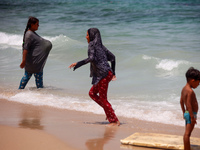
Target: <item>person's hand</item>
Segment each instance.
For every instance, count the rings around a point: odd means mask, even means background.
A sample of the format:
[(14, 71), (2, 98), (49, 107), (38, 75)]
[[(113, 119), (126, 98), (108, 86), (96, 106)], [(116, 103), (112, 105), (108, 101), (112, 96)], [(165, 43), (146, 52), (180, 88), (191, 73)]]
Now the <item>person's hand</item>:
[(196, 118), (191, 118), (192, 125), (193, 124), (197, 124)]
[(25, 61), (22, 61), (20, 65), (20, 67), (22, 70), (25, 66)]
[(71, 68), (70, 69), (76, 66), (77, 63), (73, 63), (67, 68)]
[(113, 81), (115, 81), (117, 79), (115, 75), (113, 75), (112, 80)]

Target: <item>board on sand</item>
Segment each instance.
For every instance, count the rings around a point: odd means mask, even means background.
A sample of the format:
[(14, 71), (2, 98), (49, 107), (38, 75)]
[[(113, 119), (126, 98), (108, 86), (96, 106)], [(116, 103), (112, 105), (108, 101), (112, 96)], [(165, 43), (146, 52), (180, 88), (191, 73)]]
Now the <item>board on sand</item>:
[[(121, 140), (121, 142), (122, 144), (138, 146), (149, 147), (154, 148), (171, 149), (184, 149), (183, 142), (183, 136), (171, 135), (164, 134), (148, 133), (135, 133), (130, 136), (126, 138)], [(196, 138), (192, 137), (190, 139), (192, 149), (195, 150), (200, 150), (200, 138)]]

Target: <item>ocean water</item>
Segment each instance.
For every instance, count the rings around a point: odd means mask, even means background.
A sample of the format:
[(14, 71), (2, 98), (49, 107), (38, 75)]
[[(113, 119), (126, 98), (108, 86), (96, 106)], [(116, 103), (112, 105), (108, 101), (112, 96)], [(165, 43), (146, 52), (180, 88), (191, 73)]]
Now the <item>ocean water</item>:
[[(50, 0), (46, 1), (42, 0), (20, 0), (16, 1), (12, 0), (0, 0), (0, 7), (0, 98), (4, 98), (10, 101), (14, 101), (34, 105), (45, 105), (62, 109), (66, 109), (91, 112), (97, 114), (104, 114), (104, 110), (88, 97), (88, 92), (91, 86), (91, 79), (89, 76), (89, 65), (84, 66), (75, 71), (68, 69), (69, 64), (87, 58), (87, 42), (85, 38), (87, 29), (93, 27), (99, 28), (104, 45), (116, 55), (116, 72), (117, 80), (110, 82), (108, 94), (108, 100), (112, 105), (118, 117), (122, 117), (133, 118), (155, 122), (184, 126), (184, 122), (179, 102), (182, 88), (186, 83), (185, 74), (188, 68), (192, 66), (200, 70), (200, 1), (198, 0), (101, 0)], [(34, 78), (33, 76), (24, 90), (18, 90), (19, 83), (25, 71), (19, 67), (22, 57), (22, 50), (21, 46), (23, 37), (23, 33), (29, 16), (36, 16), (40, 21), (39, 29), (37, 32), (42, 37), (51, 41), (53, 46), (44, 69), (44, 89), (36, 89)], [(200, 99), (200, 90), (198, 88), (194, 90), (198, 99)], [(199, 122), (196, 128), (200, 128)]]

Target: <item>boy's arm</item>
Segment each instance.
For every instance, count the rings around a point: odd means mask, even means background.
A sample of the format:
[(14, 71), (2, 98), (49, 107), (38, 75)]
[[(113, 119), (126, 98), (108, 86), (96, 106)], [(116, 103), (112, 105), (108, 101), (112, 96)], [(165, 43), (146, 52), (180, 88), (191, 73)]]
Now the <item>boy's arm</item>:
[(190, 115), (192, 124), (195, 124), (196, 122), (196, 121), (193, 114), (192, 105), (192, 99), (195, 98), (195, 93), (192, 91), (188, 93), (187, 101), (185, 102), (188, 104), (186, 104), (188, 111)]
[(183, 117), (185, 112), (184, 102), (182, 96), (182, 95), (181, 93), (180, 103), (183, 114)]

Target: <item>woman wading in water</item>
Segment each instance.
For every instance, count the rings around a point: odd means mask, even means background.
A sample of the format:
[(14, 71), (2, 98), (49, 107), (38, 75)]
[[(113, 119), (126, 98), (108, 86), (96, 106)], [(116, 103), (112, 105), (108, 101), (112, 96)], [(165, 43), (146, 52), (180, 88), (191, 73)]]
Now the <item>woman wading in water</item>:
[[(74, 70), (88, 63), (90, 63), (90, 77), (92, 77), (92, 83), (93, 85), (89, 92), (89, 96), (104, 109), (107, 118), (111, 125), (120, 125), (120, 123), (116, 115), (115, 114), (113, 109), (110, 103), (108, 102), (107, 97), (107, 93), (109, 82), (112, 80), (116, 80), (115, 71), (115, 57), (102, 43), (100, 32), (97, 28), (92, 28), (88, 29), (86, 38), (88, 42), (88, 58), (85, 59), (76, 63), (71, 64), (69, 67), (70, 69), (74, 67)], [(111, 63), (111, 68), (108, 62), (109, 60)], [(100, 93), (99, 94), (99, 95), (96, 94)]]
[(39, 21), (37, 18), (33, 17), (29, 17), (26, 28), (24, 33), (23, 44), (22, 46), (23, 50), (23, 56), (22, 61), (20, 65), (20, 68), (25, 68), (25, 72), (24, 75), (21, 80), (20, 84), (19, 89), (24, 89), (30, 78), (31, 78), (32, 74), (34, 74), (37, 88), (43, 88), (43, 69), (45, 65), (47, 58), (52, 47), (52, 45), (50, 41), (44, 39), (38, 35), (35, 31), (37, 31), (39, 26)]

